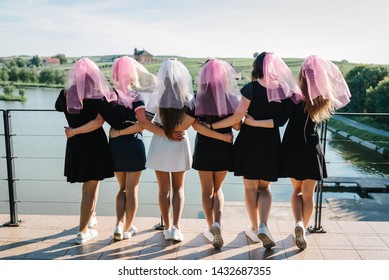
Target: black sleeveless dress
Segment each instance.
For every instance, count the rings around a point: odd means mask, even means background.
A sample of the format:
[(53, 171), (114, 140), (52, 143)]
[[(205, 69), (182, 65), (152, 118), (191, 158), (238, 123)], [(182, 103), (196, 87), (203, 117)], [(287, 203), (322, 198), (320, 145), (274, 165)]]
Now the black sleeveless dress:
[(304, 110), (304, 101), (294, 106), (293, 110), (282, 140), (282, 161), (280, 177), (288, 177), (300, 180), (311, 179), (316, 180), (320, 180), (327, 177), (326, 165), (317, 130), (317, 125), (313, 122), (309, 116)]
[(266, 89), (256, 81), (249, 83), (243, 87), (241, 91), (242, 95), (251, 101), (248, 112), (255, 120), (273, 119), (274, 123), (274, 128), (269, 128), (253, 127), (242, 123), (241, 129), (234, 144), (234, 151), (233, 170), (235, 176), (242, 176), (246, 179), (256, 180), (277, 181), (279, 176), (279, 171), (281, 142), (279, 128), (285, 124), (293, 107), (293, 103), (289, 98), (280, 102), (269, 102), (267, 98)]

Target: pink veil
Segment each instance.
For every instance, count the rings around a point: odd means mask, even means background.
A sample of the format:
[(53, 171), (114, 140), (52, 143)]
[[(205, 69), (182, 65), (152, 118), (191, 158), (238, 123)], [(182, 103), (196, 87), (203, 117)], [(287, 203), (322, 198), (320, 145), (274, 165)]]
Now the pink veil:
[(321, 96), (325, 99), (330, 99), (334, 104), (335, 110), (343, 107), (349, 103), (351, 95), (347, 84), (337, 66), (331, 62), (313, 54), (305, 59), (302, 65), (302, 75), (306, 78), (310, 102), (312, 102), (316, 97)]
[(291, 98), (294, 103), (298, 103), (303, 100), (303, 95), (291, 71), (282, 59), (273, 53), (267, 53), (264, 59), (263, 64), (263, 72), (264, 76), (263, 78), (264, 86), (266, 87), (268, 100), (270, 102), (272, 101), (279, 102), (284, 99)]
[(83, 107), (83, 99), (100, 99), (104, 97), (106, 98), (108, 102), (117, 100), (116, 94), (110, 90), (109, 84), (103, 73), (99, 69), (96, 64), (87, 58), (82, 58), (76, 62), (70, 70), (68, 76), (66, 89), (67, 95), (67, 109), (69, 113), (78, 113)]
[(132, 108), (132, 103), (142, 99), (141, 93), (140, 95), (138, 91), (152, 91), (157, 81), (155, 76), (148, 72), (148, 70), (136, 60), (127, 56), (123, 56), (115, 60), (112, 66), (112, 75), (111, 75), (113, 84), (118, 94), (118, 104), (125, 106), (127, 108)]
[(196, 99), (195, 115), (200, 116), (208, 115), (209, 116), (218, 116), (220, 117), (232, 114), (234, 113), (241, 99), (241, 95), (236, 81), (237, 73), (231, 65), (225, 61), (217, 59), (210, 59), (200, 68), (197, 80), (198, 87)]

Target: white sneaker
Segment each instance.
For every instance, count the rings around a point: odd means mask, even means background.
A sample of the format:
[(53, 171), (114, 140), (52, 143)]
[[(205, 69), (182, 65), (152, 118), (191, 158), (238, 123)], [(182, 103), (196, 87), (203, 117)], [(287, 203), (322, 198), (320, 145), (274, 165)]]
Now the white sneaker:
[(245, 230), (245, 234), (254, 242), (256, 243), (260, 243), (262, 241), (258, 238), (257, 234), (257, 231), (253, 231), (252, 226), (248, 226)]
[(276, 246), (274, 239), (273, 239), (267, 226), (262, 223), (261, 222), (257, 235), (259, 239), (263, 242), (263, 246), (267, 249), (271, 249), (272, 247)]
[(88, 223), (88, 228), (93, 229), (97, 226), (97, 222), (96, 213), (94, 213), (90, 219)]
[(123, 239), (128, 239), (137, 233), (137, 228), (134, 226), (132, 226), (130, 230), (123, 233)]
[(306, 239), (304, 226), (302, 222), (300, 221), (296, 224), (294, 234), (295, 232), (295, 239), (296, 245), (299, 249), (303, 250), (307, 247), (307, 243)]
[(166, 241), (167, 240), (172, 240), (173, 238), (172, 233), (172, 229), (170, 228), (171, 229), (167, 229), (163, 231), (163, 233)]
[(123, 231), (121, 227), (122, 226), (116, 226), (114, 230), (114, 234), (113, 236), (115, 240), (119, 240), (119, 241), (123, 239)]
[(215, 222), (212, 226), (210, 231), (211, 233), (214, 237), (212, 244), (214, 248), (218, 249), (222, 247), (224, 243), (221, 232), (221, 225), (217, 222)]
[(212, 243), (213, 243), (214, 237), (212, 233), (210, 232), (208, 228), (207, 227), (204, 231), (203, 236), (204, 234), (204, 237)]
[(180, 229), (177, 228), (173, 226), (171, 230), (172, 238), (174, 241), (178, 241), (179, 242), (184, 240), (184, 237)]
[(84, 233), (79, 231), (76, 237), (76, 243), (79, 244), (83, 244), (87, 242), (92, 239), (98, 235), (97, 231), (92, 229), (86, 229), (88, 230)]

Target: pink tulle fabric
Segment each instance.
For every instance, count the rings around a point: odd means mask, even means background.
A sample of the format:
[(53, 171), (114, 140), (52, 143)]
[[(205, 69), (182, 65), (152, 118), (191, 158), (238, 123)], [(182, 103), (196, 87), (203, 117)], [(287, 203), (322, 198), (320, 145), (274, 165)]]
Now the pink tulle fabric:
[(269, 102), (279, 102), (284, 99), (289, 98), (296, 104), (303, 100), (303, 95), (291, 71), (282, 59), (273, 53), (267, 53), (264, 59), (263, 64), (263, 86), (266, 87), (267, 95)]
[(305, 59), (302, 65), (302, 75), (306, 78), (308, 90), (309, 98), (312, 103), (316, 97), (321, 96), (325, 99), (330, 99), (334, 104), (335, 110), (343, 107), (350, 102), (351, 95), (347, 84), (343, 76), (337, 66), (331, 62), (313, 54)]
[(237, 74), (233, 67), (228, 62), (217, 59), (211, 59), (205, 63), (199, 71), (197, 79), (198, 88), (196, 97), (195, 116), (218, 116), (220, 117), (232, 114), (234, 113), (241, 99), (241, 94), (236, 80)]
[(157, 113), (159, 108), (168, 108), (181, 109), (185, 107), (192, 109), (194, 108), (193, 95), (192, 78), (188, 70), (181, 62), (174, 58), (170, 58), (163, 62), (157, 74), (158, 82), (154, 89), (146, 106), (146, 111), (153, 113)]
[(125, 106), (127, 108), (132, 108), (132, 103), (142, 99), (140, 92), (148, 91), (152, 91), (155, 85), (157, 80), (155, 76), (148, 72), (148, 70), (136, 60), (127, 56), (123, 56), (115, 60), (112, 66), (112, 75), (111, 75), (113, 84), (118, 94), (118, 104)]
[(67, 95), (67, 109), (69, 113), (78, 113), (83, 107), (83, 103), (84, 99), (100, 99), (104, 97), (106, 98), (108, 102), (115, 101), (117, 100), (116, 94), (111, 90), (108, 82), (103, 73), (99, 69), (96, 64), (87, 58), (82, 58), (76, 62), (70, 70), (68, 76), (66, 89)]

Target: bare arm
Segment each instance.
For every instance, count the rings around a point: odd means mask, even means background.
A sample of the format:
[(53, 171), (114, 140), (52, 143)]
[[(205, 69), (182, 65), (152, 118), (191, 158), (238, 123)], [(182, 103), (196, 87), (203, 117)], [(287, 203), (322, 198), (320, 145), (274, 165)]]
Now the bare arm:
[(245, 118), (244, 123), (250, 126), (266, 128), (274, 128), (274, 123), (273, 119), (260, 120), (256, 120), (251, 117), (250, 115), (246, 114)]
[(115, 138), (120, 136), (125, 135), (133, 134), (139, 132), (143, 130), (143, 127), (137, 123), (134, 123), (134, 124), (126, 128), (119, 130), (118, 130), (111, 128), (109, 132), (109, 137), (111, 138)]
[(231, 133), (227, 133), (223, 134), (209, 128), (199, 123), (198, 120), (194, 120), (192, 127), (199, 133), (205, 136), (219, 140), (229, 143), (232, 143), (233, 139), (233, 134)]
[(90, 132), (95, 130), (99, 128), (103, 125), (104, 121), (104, 120), (99, 113), (94, 120), (92, 120), (85, 124), (79, 127), (75, 128), (68, 127), (64, 127), (65, 129), (65, 133), (67, 138), (70, 138), (78, 134), (82, 134)]
[(140, 125), (145, 129), (146, 129), (151, 132), (160, 136), (165, 137), (165, 134), (162, 128), (157, 125), (153, 123), (147, 118), (145, 109), (144, 108), (140, 108), (136, 110), (136, 116)]
[(238, 123), (240, 123), (246, 112), (251, 102), (252, 101), (246, 98), (247, 97), (242, 96), (242, 98), (234, 114), (217, 122), (212, 124), (212, 128), (214, 129), (218, 129), (233, 126)]

